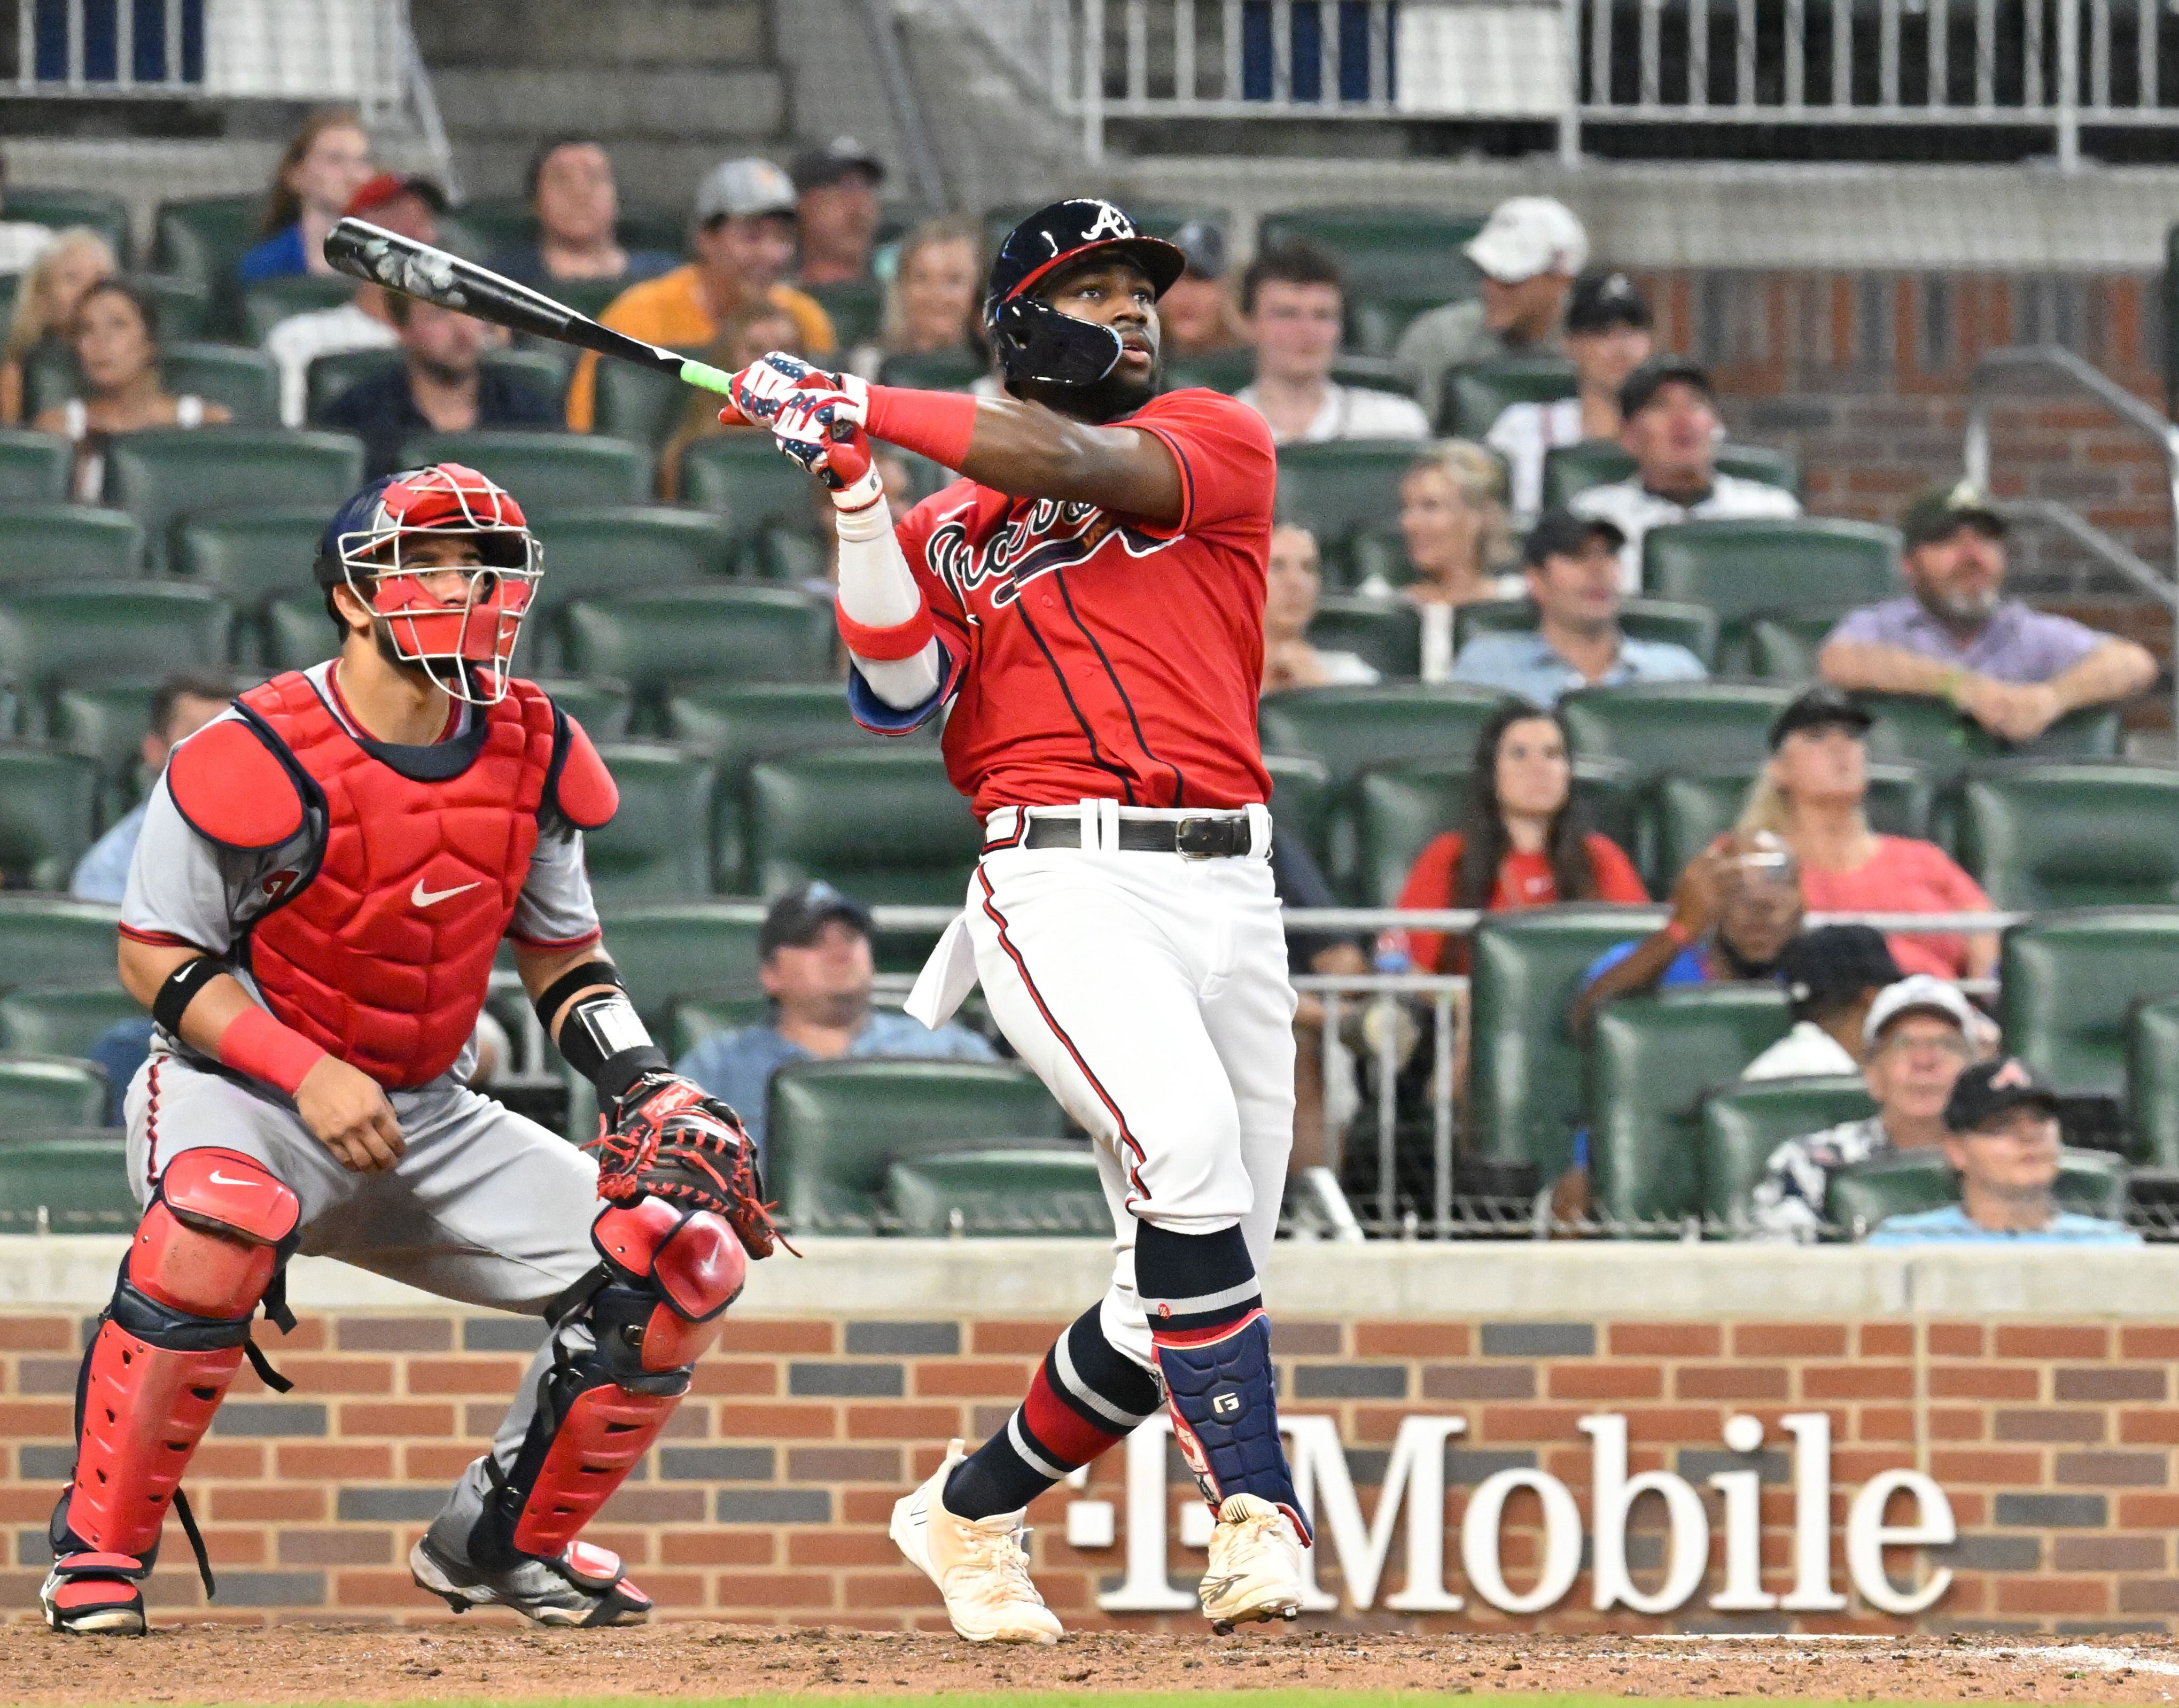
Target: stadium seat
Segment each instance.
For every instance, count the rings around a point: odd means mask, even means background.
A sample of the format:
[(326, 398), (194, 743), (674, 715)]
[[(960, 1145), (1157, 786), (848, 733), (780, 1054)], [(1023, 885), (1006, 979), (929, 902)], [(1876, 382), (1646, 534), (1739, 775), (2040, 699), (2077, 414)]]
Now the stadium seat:
[[(1623, 601), (1620, 613), (1621, 626), (1630, 637), (1645, 641), (1666, 642), (1687, 648), (1710, 669), (1715, 668), (1719, 629), (1716, 612), (1701, 605), (1661, 599), (1636, 598)], [(1456, 653), (1479, 632), (1532, 632), (1540, 619), (1534, 601), (1520, 599), (1472, 601), (1454, 607), (1453, 643)]]
[(210, 341), (216, 330), (212, 294), (208, 287), (195, 280), (162, 275), (131, 274), (129, 282), (151, 301), (158, 320), (160, 337), (167, 344)]
[[(323, 596), (315, 592), (270, 600), (264, 607), (254, 627), (259, 636), (259, 661), (266, 672), (302, 669), (332, 656), (339, 645), (335, 626), (328, 618)], [(525, 659), (535, 657), (535, 635), (525, 629), (521, 639), (516, 661), (516, 673), (524, 673)]]
[(1261, 756), (1273, 783), (1269, 802), (1276, 836), (1298, 837), (1320, 865), (1326, 859), (1324, 838), (1331, 804), (1329, 772), (1321, 761), (1308, 756), (1273, 753)]
[(1480, 442), (1507, 407), (1517, 403), (1548, 403), (1576, 397), (1578, 390), (1572, 364), (1558, 357), (1508, 357), (1463, 365), (1449, 371), (1436, 421), (1440, 432)]
[[(782, 518), (766, 524), (754, 539), (745, 542), (738, 553), (738, 572), (745, 577), (763, 581), (789, 584), (826, 582), (831, 579), (832, 540), (812, 527)], [(903, 514), (910, 505), (899, 505)]]
[(57, 504), (67, 502), (74, 448), (63, 437), (24, 429), (0, 428), (0, 504)]
[[(1830, 1174), (1826, 1191), (1825, 1219), (1858, 1240), (1891, 1216), (1927, 1212), (1957, 1200), (1956, 1177), (1940, 1149), (1917, 1149), (1878, 1157)], [(2121, 1160), (2107, 1153), (2069, 1149), (2062, 1152), (2054, 1194), (2061, 1210), (2114, 1220), (2123, 1219), (2127, 1198), (2125, 1167)]]
[(1829, 612), (1773, 613), (1752, 617), (1739, 627), (1743, 656), (1734, 662), (1748, 674), (1763, 679), (1799, 684), (1812, 682), (1819, 673), (1816, 662), (1821, 645), (1836, 623), (1838, 618)]
[(339, 307), (353, 299), (358, 287), (356, 282), (343, 275), (299, 274), (262, 280), (237, 288), (244, 341), (255, 347), (261, 347), (268, 333), (281, 321), (294, 315)]
[[(1546, 453), (1544, 472), (1544, 498), (1546, 507), (1566, 504), (1574, 495), (1591, 486), (1625, 480), (1635, 472), (1634, 460), (1613, 441), (1593, 440), (1554, 449)], [(1800, 482), (1798, 466), (1790, 454), (1767, 447), (1728, 444), (1720, 447), (1715, 466), (1720, 472), (1798, 493)]]
[(54, 1056), (18, 1055), (0, 1057), (0, 1136), (19, 1129), (54, 1127), (97, 1127), (102, 1123), (107, 1102), (107, 1085), (103, 1072), (89, 1061)]
[(926, 745), (888, 750), (817, 752), (759, 761), (749, 773), (748, 892), (768, 897), (808, 879), (822, 877), (866, 903), (959, 904), (982, 840), (981, 826), (947, 777), (941, 756)]
[(0, 1233), (125, 1233), (134, 1230), (142, 1214), (131, 1193), (123, 1134), (91, 1124), (14, 1127), (0, 1134)]
[(871, 281), (855, 280), (801, 288), (817, 300), (831, 321), (839, 348), (844, 351), (878, 338), (883, 317), (884, 288)]
[(276, 428), (280, 425), (278, 404), (279, 374), (271, 359), (258, 351), (207, 343), (176, 343), (162, 349), (159, 370), (164, 389), (177, 395), (195, 394), (226, 407), (234, 426), (259, 429)]
[(689, 412), (697, 395), (672, 375), (623, 362), (600, 360), (596, 368), (594, 431), (659, 450)]
[[(656, 1036), (664, 1035), (672, 1003), (700, 996), (746, 997), (758, 991), (758, 935), (765, 909), (754, 902), (710, 902), (609, 903), (602, 909), (604, 947), (622, 974), (628, 995)], [(4, 942), (5, 915), (0, 913), (0, 942)]]
[(2065, 716), (2031, 744), (2011, 744), (1996, 739), (1946, 701), (1931, 697), (1864, 694), (1854, 697), (1876, 719), (1868, 738), (1871, 757), (1905, 760), (1923, 765), (1940, 778), (1950, 779), (1979, 760), (1996, 757), (2050, 760), (2116, 760), (2122, 750), (2122, 722), (2116, 707), (2089, 706)]
[(1714, 682), (1643, 684), (1579, 689), (1565, 696), (1559, 705), (1577, 757), (1617, 759), (1644, 777), (1667, 772), (1760, 763), (1767, 755), (1767, 732), (1770, 722), (1792, 697), (1790, 690), (1776, 686)]
[(8, 887), (64, 891), (71, 869), (96, 836), (102, 777), (97, 761), (85, 755), (39, 748), (0, 745), (0, 878)]
[(2127, 1020), (2136, 1002), (2179, 992), (2179, 910), (2168, 908), (2112, 908), (2051, 911), (2008, 930), (2002, 937), (2001, 1019), (2007, 1046), (2064, 1094), (2116, 1097), (2123, 1096)]
[(41, 224), (56, 231), (75, 226), (88, 226), (105, 240), (117, 259), (125, 262), (130, 250), (129, 204), (121, 197), (89, 189), (26, 185), (19, 187), (11, 184), (7, 189), (6, 206), (8, 219)]
[[(1358, 906), (1393, 906), (1417, 855), (1439, 834), (1461, 827), (1472, 777), (1469, 756), (1370, 766), (1361, 774), (1354, 790), (1354, 876), (1350, 892)], [(1578, 761), (1575, 766), (1574, 794), (1592, 828), (1601, 831), (1632, 854), (1633, 799), (1623, 768), (1607, 761)]]
[(58, 984), (110, 987), (117, 980), (118, 909), (102, 904), (71, 902), (53, 896), (26, 897), (0, 895), (0, 989)]
[(313, 507), (238, 509), (189, 517), (174, 527), (172, 543), (173, 567), (182, 576), (226, 596), (239, 612), (255, 612), (271, 598), (313, 596), (313, 565), (320, 541), (338, 503), (321, 508)]
[(2023, 763), (1977, 768), (1963, 778), (1955, 810), (1955, 847), (1961, 863), (2001, 908), (2034, 910), (2087, 906), (2151, 906), (2179, 903), (2179, 770), (2136, 765)]
[[(1665, 896), (1693, 854), (1735, 824), (1759, 770), (1753, 765), (1674, 772), (1653, 778), (1642, 791), (1635, 840), (1627, 848), (1655, 895)], [(1927, 839), (1931, 834), (1936, 791), (1933, 780), (1917, 766), (1870, 763), (1865, 808), (1872, 827), (1882, 833)]]
[(885, 1196), (904, 1234), (926, 1238), (986, 1235), (1109, 1237), (1113, 1222), (1091, 1150), (1085, 1143), (1057, 1141), (1045, 1146), (1016, 1145), (947, 1152), (892, 1162), (886, 1172)]
[(2136, 1161), (2164, 1169), (2179, 1168), (2179, 995), (2138, 1001), (2129, 1013), (2127, 1031), (2127, 1107), (2132, 1156)]
[(131, 681), (94, 681), (62, 688), (52, 696), (47, 722), (49, 739), (70, 752), (90, 756), (98, 764), (102, 781), (117, 799), (134, 799), (141, 743), (149, 726), (151, 704), (156, 690), (156, 678)]
[(618, 741), (628, 738), (632, 720), (633, 699), (626, 685), (602, 678), (589, 680), (541, 677), (533, 678), (567, 714), (579, 722), (596, 743)]
[(1841, 1074), (1734, 1083), (1713, 1091), (1702, 1101), (1699, 1164), (1701, 1211), (1706, 1223), (1736, 1234), (1748, 1226), (1751, 1195), (1765, 1174), (1769, 1158), (1782, 1143), (1874, 1114), (1876, 1107), (1860, 1074)]
[(1662, 909), (1568, 904), (1490, 915), (1479, 924), (1472, 942), (1471, 1031), (1474, 1041), (1469, 1085), (1473, 1154), (1490, 1162), (1531, 1162), (1546, 1183), (1565, 1170), (1571, 1155), (1573, 1132), (1583, 1123), (1583, 1056), (1568, 1029), (1567, 1018), (1588, 966), (1608, 948), (1658, 930), (1666, 917)]
[(529, 514), (645, 503), (652, 492), (652, 462), (647, 448), (627, 441), (597, 435), (509, 431), (418, 434), (403, 442), (399, 454), (405, 468), (450, 460), (476, 469), (508, 489)]
[(727, 574), (732, 568), (733, 541), (720, 519), (696, 511), (657, 505), (634, 505), (611, 508), (556, 510), (537, 525), (545, 574), (537, 595), (537, 612), (545, 617), (578, 598), (611, 598), (627, 592), (705, 581)]
[(47, 504), (0, 508), (0, 589), (44, 581), (121, 579), (136, 574), (142, 554), (142, 531), (131, 517), (118, 512), (73, 505)]
[(968, 349), (897, 354), (886, 357), (881, 365), (878, 381), (885, 385), (935, 391), (963, 391), (972, 386), (989, 371), (989, 364)]
[(592, 888), (602, 901), (701, 898), (711, 891), (713, 767), (668, 745), (650, 743), (606, 743), (600, 750), (619, 790), (619, 806), (610, 825), (584, 836), (585, 860)]
[(1723, 985), (1618, 999), (1598, 1011), (1588, 1061), (1592, 1198), (1603, 1218), (1625, 1223), (1671, 1222), (1699, 1214), (1703, 1208), (1700, 1104), (1706, 1093), (1731, 1083), (1760, 1051), (1785, 1035), (1791, 1024), (1785, 993), (1780, 989)]
[(212, 591), (182, 585), (120, 583), (12, 593), (0, 602), (0, 659), (21, 686), (45, 694), (91, 678), (153, 677), (177, 668), (222, 667), (229, 656), (231, 611), (226, 601)]
[(1877, 524), (1841, 519), (1698, 520), (1653, 529), (1642, 540), (1643, 586), (1649, 595), (1710, 607), (1726, 631), (1727, 668), (1747, 668), (1748, 624), (1759, 614), (1841, 618), (1850, 609), (1888, 597), (1895, 588), (1899, 545), (1896, 531)]
[(1336, 550), (1357, 529), (1381, 524), (1398, 513), (1401, 477), (1424, 448), (1413, 442), (1353, 440), (1284, 446), (1277, 453), (1277, 495), (1281, 512), (1308, 525), (1326, 548)]
[(1056, 1140), (1066, 1136), (1066, 1117), (1033, 1073), (1018, 1063), (848, 1059), (790, 1064), (771, 1080), (767, 1127), (766, 1183), (793, 1229), (845, 1231), (870, 1227), (892, 1162), (924, 1155), (1026, 1139)]
[(1338, 258), (1349, 299), (1402, 297), (1446, 304), (1474, 295), (1477, 275), (1463, 249), (1482, 228), (1481, 217), (1431, 209), (1349, 206), (1298, 208), (1265, 215), (1258, 228), (1258, 250), (1297, 238), (1315, 243)]
[(149, 563), (156, 570), (167, 567), (171, 526), (177, 521), (201, 513), (256, 508), (269, 497), (329, 517), (363, 482), (362, 445), (356, 439), (337, 434), (223, 428), (211, 430), (152, 429), (118, 437), (107, 455), (107, 493), (110, 502), (134, 515), (145, 530)]
[(697, 1044), (714, 1035), (766, 1022), (770, 1016), (771, 999), (757, 989), (740, 997), (699, 997), (678, 999), (670, 1004), (667, 1049), (677, 1062)]
[(814, 488), (810, 478), (779, 454), (769, 434), (730, 431), (700, 439), (688, 448), (682, 460), (678, 488), (683, 502), (723, 516), (738, 545), (754, 540), (769, 522), (780, 521), (806, 526), (810, 517)]
[(1465, 760), (1472, 755), (1479, 730), (1503, 697), (1492, 690), (1463, 685), (1400, 685), (1290, 690), (1265, 696), (1260, 705), (1260, 727), (1265, 750), (1312, 756), (1325, 763), (1333, 790), (1343, 790), (1365, 766), (1407, 760)]
[(1251, 383), (1254, 374), (1254, 354), (1252, 348), (1243, 347), (1232, 349), (1205, 352), (1193, 355), (1172, 357), (1163, 366), (1166, 390), (1205, 387), (1231, 396)]
[(96, 1041), (116, 1024), (149, 1019), (143, 1007), (118, 986), (30, 986), (14, 988), (0, 996), (0, 1052), (85, 1058)]
[(706, 678), (751, 682), (808, 681), (826, 675), (833, 652), (834, 628), (827, 602), (797, 590), (772, 587), (720, 586), (628, 595), (610, 600), (578, 600), (561, 610), (558, 625), (563, 657), (568, 667), (583, 677), (606, 676), (628, 684), (645, 705), (660, 704), (672, 687)]
[(193, 279), (212, 289), (216, 297), (232, 286), (241, 255), (259, 239), (265, 205), (261, 194), (171, 200), (159, 205), (155, 221), (154, 262), (162, 272)]
[(1386, 678), (1413, 680), (1419, 675), (1422, 625), (1417, 608), (1409, 601), (1327, 594), (1321, 598), (1308, 632), (1309, 641), (1317, 648), (1353, 652)]

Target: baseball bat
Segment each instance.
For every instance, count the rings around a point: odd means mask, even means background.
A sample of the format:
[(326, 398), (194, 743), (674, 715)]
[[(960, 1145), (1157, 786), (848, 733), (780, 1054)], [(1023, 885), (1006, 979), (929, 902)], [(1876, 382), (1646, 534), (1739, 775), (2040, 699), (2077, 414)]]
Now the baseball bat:
[(325, 238), (324, 252), (327, 262), (340, 272), (403, 294), (528, 334), (557, 341), (670, 375), (693, 387), (729, 396), (732, 375), (721, 369), (612, 330), (542, 294), (453, 254), (350, 217), (340, 219)]

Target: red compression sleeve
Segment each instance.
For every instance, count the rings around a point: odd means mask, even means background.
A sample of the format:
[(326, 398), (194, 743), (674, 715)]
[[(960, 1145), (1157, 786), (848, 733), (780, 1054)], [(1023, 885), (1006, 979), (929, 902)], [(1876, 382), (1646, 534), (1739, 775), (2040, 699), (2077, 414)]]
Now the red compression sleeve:
[(948, 470), (959, 470), (969, 452), (979, 399), (967, 393), (942, 393), (873, 385), (869, 387), (866, 430), (870, 436), (929, 458)]
[(281, 1023), (263, 1008), (252, 1006), (233, 1019), (220, 1036), (217, 1051), (222, 1063), (275, 1086), (293, 1096), (305, 1077), (327, 1052)]

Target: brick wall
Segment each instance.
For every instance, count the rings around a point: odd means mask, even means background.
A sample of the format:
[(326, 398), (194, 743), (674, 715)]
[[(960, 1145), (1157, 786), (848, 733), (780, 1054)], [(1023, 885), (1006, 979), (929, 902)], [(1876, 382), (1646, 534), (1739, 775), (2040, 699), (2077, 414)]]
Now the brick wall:
[[(1281, 1321), (1277, 1334), (1285, 1409), (1336, 1417), (1366, 1518), (1402, 1416), (1458, 1413), (1468, 1430), (1448, 1444), (1446, 1521), (1456, 1529), (1474, 1484), (1496, 1469), (1534, 1464), (1561, 1477), (1586, 1508), (1590, 1456), (1578, 1422), (1594, 1411), (1628, 1416), (1632, 1469), (1675, 1469), (1695, 1484), (1719, 1468), (1761, 1466), (1766, 1584), (1786, 1586), (1792, 1505), (1781, 1416), (1822, 1410), (1832, 1419), (1835, 1524), (1857, 1486), (1887, 1468), (1924, 1469), (1946, 1491), (1961, 1529), (1952, 1590), (1921, 1623), (1938, 1629), (2169, 1630), (2179, 1605), (2170, 1539), (2179, 1521), (2171, 1464), (2179, 1425), (2169, 1383), (2179, 1324), (2087, 1320), (2072, 1321)], [(930, 1469), (950, 1433), (976, 1437), (1001, 1423), (1062, 1319), (1046, 1321), (733, 1316), (661, 1442), (591, 1532), (639, 1567), (639, 1579), (669, 1614), (926, 1628), (939, 1622), (931, 1592), (896, 1558), (884, 1532), (892, 1500)], [(450, 1478), (480, 1449), (538, 1335), (529, 1321), (451, 1311), (305, 1315), (294, 1336), (266, 1343), (296, 1391), (272, 1396), (244, 1369), (188, 1479), (222, 1586), (216, 1617), (431, 1617), (400, 1564)], [(0, 1601), (26, 1617), (47, 1553), (43, 1526), (69, 1459), (69, 1420), (82, 1315), (19, 1310), (0, 1316), (0, 1438), (8, 1444), (0, 1520), (14, 1533)], [(1099, 1623), (1093, 1597), (1120, 1576), (1122, 1547), (1074, 1551), (1062, 1540), (1068, 1500), (1121, 1500), (1121, 1455), (1110, 1454), (1081, 1497), (1061, 1489), (1033, 1510), (1040, 1584), (1070, 1623)], [(1764, 1628), (1749, 1617), (1704, 1613), (1700, 1597), (1669, 1619), (1588, 1612), (1586, 1574), (1556, 1612), (1510, 1621), (1470, 1596), (1466, 1623), (1628, 1628)], [(205, 1606), (184, 1540), (172, 1527), (149, 1599), (171, 1617)], [(1502, 1558), (1517, 1590), (1538, 1562), (1538, 1507), (1523, 1495), (1507, 1510)], [(1723, 1448), (1724, 1420), (1738, 1412), (1765, 1420), (1770, 1445), (1745, 1458)], [(1662, 1538), (1637, 1528), (1630, 1557), (1653, 1583)], [(1201, 1567), (1172, 1525), (1172, 1569), (1187, 1583)], [(1858, 1604), (1822, 1628), (1888, 1628)], [(1448, 1584), (1465, 1594), (1457, 1541), (1447, 1546)], [(1395, 1546), (1385, 1589), (1397, 1587), (1403, 1551)], [(1193, 1499), (1172, 1471), (1170, 1502)]]

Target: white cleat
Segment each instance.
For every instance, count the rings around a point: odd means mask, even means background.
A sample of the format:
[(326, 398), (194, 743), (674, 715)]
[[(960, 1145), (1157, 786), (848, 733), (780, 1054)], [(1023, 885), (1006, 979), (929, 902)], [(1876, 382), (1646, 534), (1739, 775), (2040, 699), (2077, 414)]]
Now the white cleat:
[(1255, 1496), (1238, 1492), (1223, 1502), (1208, 1546), (1208, 1568), (1199, 1590), (1200, 1603), (1216, 1634), (1227, 1635), (1238, 1624), (1297, 1617), (1302, 1603), (1301, 1544), (1288, 1518), (1279, 1508)]
[(939, 1588), (954, 1630), (967, 1641), (1055, 1644), (1063, 1633), (1059, 1621), (1044, 1603), (1029, 1575), (1028, 1557), (1021, 1543), (1023, 1512), (999, 1514), (978, 1520), (963, 1519), (945, 1510), (941, 1496), (952, 1471), (965, 1458), (962, 1440), (951, 1441), (947, 1458), (930, 1479), (895, 1504), (889, 1533), (905, 1557)]

